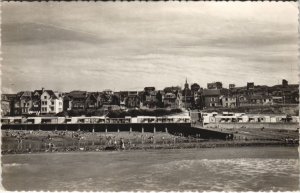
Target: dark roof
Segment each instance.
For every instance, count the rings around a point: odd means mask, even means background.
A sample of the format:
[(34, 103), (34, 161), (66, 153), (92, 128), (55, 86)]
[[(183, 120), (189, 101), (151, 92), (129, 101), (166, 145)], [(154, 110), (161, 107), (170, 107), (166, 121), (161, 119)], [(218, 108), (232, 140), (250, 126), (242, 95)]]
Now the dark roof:
[(89, 93), (86, 98), (87, 101), (88, 99), (91, 100), (97, 101), (97, 98), (94, 94), (90, 93)]
[(16, 98), (20, 99), (21, 98), (31, 98), (32, 96), (32, 92), (30, 91), (20, 91), (22, 92), (18, 92), (16, 96)]
[(63, 98), (63, 100), (67, 101), (65, 100), (71, 100), (69, 96), (65, 95)]
[(155, 89), (155, 87), (146, 87), (145, 86), (144, 91), (154, 91)]
[(77, 98), (75, 99), (82, 98), (86, 98), (87, 94), (87, 92), (85, 91), (72, 91), (66, 95), (70, 98)]
[[(13, 100), (17, 98), (17, 94), (2, 94), (2, 98), (5, 98), (8, 100), (12, 101)], [(3, 100), (4, 99), (2, 99), (2, 100)]]
[(68, 94), (73, 94), (71, 95), (78, 94), (86, 94), (87, 92), (88, 91), (83, 91), (76, 90), (72, 91)]
[(40, 95), (42, 95), (43, 91), (44, 90), (36, 90), (32, 93), (36, 93), (36, 92)]
[(51, 98), (56, 99), (59, 97), (52, 91), (54, 90), (44, 90), (44, 92), (47, 92), (50, 96)]
[(204, 89), (203, 92), (203, 96), (215, 96), (220, 95), (220, 90), (216, 89)]
[(8, 97), (4, 94), (1, 94), (1, 101), (9, 101)]

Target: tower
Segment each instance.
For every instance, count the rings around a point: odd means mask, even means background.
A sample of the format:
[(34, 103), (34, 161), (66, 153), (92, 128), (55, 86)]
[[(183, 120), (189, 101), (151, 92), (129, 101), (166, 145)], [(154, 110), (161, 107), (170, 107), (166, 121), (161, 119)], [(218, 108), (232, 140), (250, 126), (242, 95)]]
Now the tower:
[(185, 100), (184, 106), (186, 109), (187, 105), (186, 103), (187, 103), (186, 99), (187, 101), (187, 93), (189, 88), (189, 84), (187, 83), (187, 79), (186, 77), (186, 81), (184, 85), (184, 102)]
[(184, 89), (188, 89), (189, 88), (189, 84), (187, 83), (187, 79), (186, 77), (186, 81), (184, 85)]

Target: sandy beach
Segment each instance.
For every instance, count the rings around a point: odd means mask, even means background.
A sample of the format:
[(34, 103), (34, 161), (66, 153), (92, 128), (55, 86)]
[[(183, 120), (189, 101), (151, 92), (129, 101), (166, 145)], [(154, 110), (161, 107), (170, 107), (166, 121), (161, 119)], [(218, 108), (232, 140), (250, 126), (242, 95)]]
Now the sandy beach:
[[(172, 135), (168, 133), (162, 132), (151, 133), (147, 132), (114, 132), (108, 133), (76, 131), (78, 132), (66, 131), (35, 131), (13, 130), (2, 130), (2, 154), (30, 153), (49, 152), (99, 151), (132, 150), (163, 149), (205, 148), (228, 147), (255, 146), (296, 146), (299, 144), (298, 133), (294, 132), (286, 133), (284, 137), (280, 136), (269, 138), (271, 137), (252, 138), (248, 131), (244, 136), (242, 131), (234, 140), (210, 140), (198, 138), (200, 136), (191, 136), (185, 137), (180, 134)], [(256, 134), (256, 136), (258, 131), (254, 130)]]

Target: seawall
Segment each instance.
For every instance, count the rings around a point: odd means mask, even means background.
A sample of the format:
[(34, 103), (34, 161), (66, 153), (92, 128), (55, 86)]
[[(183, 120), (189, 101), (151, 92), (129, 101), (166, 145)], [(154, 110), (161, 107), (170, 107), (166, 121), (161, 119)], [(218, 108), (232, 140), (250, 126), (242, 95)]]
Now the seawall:
[(124, 123), (120, 124), (116, 123), (112, 124), (107, 123), (99, 124), (85, 124), (87, 123), (79, 124), (74, 124), (3, 124), (1, 129), (4, 130), (10, 129), (15, 130), (32, 130), (53, 131), (55, 130), (60, 131), (66, 131), (64, 130), (72, 131), (76, 131), (81, 130), (79, 131), (96, 132), (125, 132), (123, 131), (131, 132), (129, 131), (136, 132), (167, 132), (171, 134), (178, 135), (182, 134), (184, 136), (197, 136), (204, 139), (226, 139), (233, 138), (232, 133), (229, 137), (229, 134), (217, 131), (213, 131), (202, 128), (191, 127), (190, 123)]

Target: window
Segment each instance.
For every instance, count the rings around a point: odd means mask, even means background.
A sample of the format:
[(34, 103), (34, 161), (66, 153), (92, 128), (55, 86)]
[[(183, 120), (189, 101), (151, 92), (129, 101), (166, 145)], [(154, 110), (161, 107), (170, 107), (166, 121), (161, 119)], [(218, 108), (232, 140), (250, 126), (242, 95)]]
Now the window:
[(44, 96), (44, 99), (47, 99), (47, 96)]
[(54, 101), (51, 101), (51, 105), (54, 105)]

